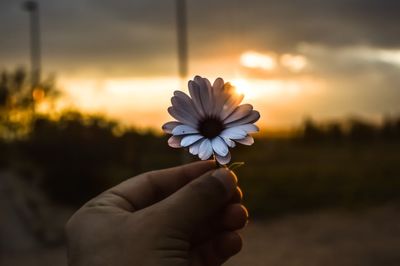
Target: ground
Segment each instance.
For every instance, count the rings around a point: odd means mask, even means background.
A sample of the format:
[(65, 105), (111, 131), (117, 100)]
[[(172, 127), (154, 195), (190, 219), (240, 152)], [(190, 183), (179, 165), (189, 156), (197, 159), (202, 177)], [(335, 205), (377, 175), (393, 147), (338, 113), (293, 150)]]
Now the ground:
[[(242, 234), (245, 244), (241, 253), (226, 264), (230, 266), (246, 265), (255, 266), (315, 266), (319, 265), (328, 266), (332, 265), (349, 266), (400, 266), (400, 205), (387, 205), (358, 211), (340, 210), (325, 210), (306, 214), (290, 215), (278, 218), (261, 220), (252, 219)], [(20, 266), (24, 265), (39, 266), (62, 266), (66, 265), (64, 246), (55, 248), (39, 248), (22, 252), (12, 252), (0, 254), (0, 266)]]
[(243, 233), (245, 245), (241, 253), (226, 265), (232, 266), (241, 265), (264, 266), (315, 266), (320, 265), (331, 266), (396, 266), (400, 265), (400, 219), (399, 206), (386, 206), (377, 208), (371, 208), (367, 210), (354, 212), (339, 210), (322, 211), (304, 215), (289, 216), (268, 222), (251, 222)]

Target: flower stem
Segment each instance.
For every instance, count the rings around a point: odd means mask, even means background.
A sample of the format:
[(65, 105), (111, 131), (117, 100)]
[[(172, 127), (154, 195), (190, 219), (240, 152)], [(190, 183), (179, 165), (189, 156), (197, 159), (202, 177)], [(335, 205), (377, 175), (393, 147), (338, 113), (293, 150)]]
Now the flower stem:
[(213, 154), (213, 160), (215, 161), (216, 167), (216, 168), (220, 168), (224, 166), (220, 164), (217, 160), (215, 154)]
[(216, 158), (215, 154), (213, 154), (213, 160), (215, 161), (216, 167), (217, 168), (228, 168), (228, 169), (230, 168), (226, 165), (222, 164), (220, 164)]
[(231, 166), (230, 164), (228, 168), (232, 171), (246, 164), (243, 162), (235, 162), (231, 164)]

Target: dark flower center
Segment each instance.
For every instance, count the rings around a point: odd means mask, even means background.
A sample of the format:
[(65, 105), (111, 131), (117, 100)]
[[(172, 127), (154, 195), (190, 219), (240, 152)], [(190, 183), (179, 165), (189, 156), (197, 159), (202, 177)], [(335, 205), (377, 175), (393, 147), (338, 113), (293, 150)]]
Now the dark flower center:
[(209, 117), (199, 122), (199, 130), (201, 134), (202, 135), (207, 138), (211, 139), (217, 136), (223, 131), (224, 127), (224, 126), (221, 120), (213, 117)]

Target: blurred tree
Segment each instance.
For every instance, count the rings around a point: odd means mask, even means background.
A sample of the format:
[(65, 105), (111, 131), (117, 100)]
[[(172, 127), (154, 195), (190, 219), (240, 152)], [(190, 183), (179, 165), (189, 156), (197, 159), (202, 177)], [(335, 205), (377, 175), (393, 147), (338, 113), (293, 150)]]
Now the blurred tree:
[(8, 78), (6, 73), (4, 72), (2, 72), (0, 78), (0, 108), (4, 108), (7, 102), (9, 93), (7, 85), (7, 78)]
[(30, 86), (29, 77), (25, 69), (21, 67), (12, 72), (4, 71), (0, 74), (0, 138), (7, 140), (11, 140), (17, 138), (25, 136), (30, 130), (37, 113), (37, 106), (45, 102), (50, 103), (54, 101), (59, 94), (59, 92), (55, 86), (54, 77), (49, 77), (41, 82), (35, 87)]
[[(78, 206), (95, 195), (128, 177), (144, 171), (171, 166), (179, 163), (179, 152), (170, 148), (166, 145), (166, 138), (158, 136), (150, 132), (140, 133), (134, 130), (127, 129), (121, 134), (116, 135), (116, 129), (119, 125), (113, 121), (97, 116), (90, 116), (75, 112), (66, 112), (57, 120), (52, 120), (45, 117), (38, 117), (35, 121), (29, 138), (19, 141), (20, 161), (31, 162), (35, 168), (41, 184), (49, 197), (57, 202), (65, 204)], [(32, 172), (32, 166), (28, 166), (28, 171)], [(23, 167), (19, 166), (20, 172)]]
[(318, 141), (324, 138), (324, 133), (320, 127), (311, 119), (313, 118), (306, 118), (303, 123), (303, 131), (302, 136), (304, 140), (309, 142), (312, 141)]
[(382, 129), (373, 124), (358, 118), (351, 118), (349, 122), (349, 128), (348, 137), (353, 141), (362, 141), (371, 140), (375, 139), (378, 135), (378, 131)]
[(326, 136), (328, 140), (336, 142), (342, 140), (344, 135), (342, 127), (340, 123), (336, 122), (332, 122), (326, 126)]
[(386, 116), (383, 123), (380, 134), (382, 138), (387, 139), (392, 139), (390, 140), (396, 139), (400, 139), (400, 118), (395, 118), (390, 116)]

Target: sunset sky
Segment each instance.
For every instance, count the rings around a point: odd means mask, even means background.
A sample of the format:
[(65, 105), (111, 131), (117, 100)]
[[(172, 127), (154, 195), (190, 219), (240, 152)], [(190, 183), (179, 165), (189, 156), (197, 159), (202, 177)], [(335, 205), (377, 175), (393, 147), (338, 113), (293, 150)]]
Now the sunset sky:
[[(296, 126), (307, 116), (319, 119), (338, 119), (354, 115), (377, 120), (384, 115), (400, 115), (400, 2), (395, 0), (310, 0), (299, 1), (255, 0), (251, 1), (235, 0), (187, 0), (189, 39), (189, 79), (197, 74), (213, 80), (220, 76), (236, 85), (239, 92), (246, 93), (245, 101), (251, 102), (262, 114), (259, 126), (272, 128)], [(43, 68), (45, 74), (56, 73), (58, 85), (65, 92), (59, 105), (63, 107), (74, 107), (89, 112), (102, 113), (126, 123), (144, 127), (158, 127), (169, 118), (166, 109), (173, 91), (177, 89), (185, 89), (177, 74), (177, 50), (175, 20), (175, 0), (121, 0), (117, 1), (95, 0), (40, 0), (42, 34)], [(11, 70), (21, 65), (29, 67), (28, 16), (21, 8), (21, 1), (11, 0), (0, 0), (0, 70)]]

